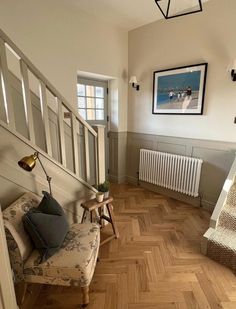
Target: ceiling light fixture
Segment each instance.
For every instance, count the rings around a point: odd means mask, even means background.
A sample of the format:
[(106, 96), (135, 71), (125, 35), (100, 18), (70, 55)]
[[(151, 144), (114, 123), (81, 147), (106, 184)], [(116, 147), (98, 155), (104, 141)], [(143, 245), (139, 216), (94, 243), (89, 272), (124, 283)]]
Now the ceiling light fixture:
[(180, 0), (155, 0), (155, 2), (166, 20), (167, 19), (178, 17), (195, 13), (203, 11), (202, 4), (202, 0), (193, 0), (191, 1), (191, 5), (190, 7), (186, 7), (186, 1)]

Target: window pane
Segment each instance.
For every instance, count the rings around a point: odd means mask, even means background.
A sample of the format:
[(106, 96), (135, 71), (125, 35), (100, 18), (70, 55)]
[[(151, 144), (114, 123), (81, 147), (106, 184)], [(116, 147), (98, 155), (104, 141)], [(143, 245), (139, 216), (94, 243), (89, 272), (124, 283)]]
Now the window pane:
[(88, 108), (87, 113), (87, 120), (95, 120), (95, 110), (91, 109), (89, 110)]
[(78, 97), (78, 107), (81, 108), (85, 108), (86, 106), (85, 101), (85, 97)]
[(87, 108), (95, 108), (95, 99), (93, 98), (87, 98)]
[(84, 109), (79, 109), (79, 113), (86, 121), (86, 110)]
[(96, 108), (103, 109), (104, 109), (104, 99), (97, 99), (96, 97)]
[(95, 95), (95, 93), (94, 88), (96, 87), (92, 86), (86, 85), (86, 96), (89, 96), (94, 97)]
[(96, 110), (96, 120), (104, 120), (104, 110)]
[(96, 97), (104, 98), (104, 88), (102, 87), (96, 87)]
[(80, 96), (85, 96), (85, 85), (79, 84), (77, 84), (77, 95)]

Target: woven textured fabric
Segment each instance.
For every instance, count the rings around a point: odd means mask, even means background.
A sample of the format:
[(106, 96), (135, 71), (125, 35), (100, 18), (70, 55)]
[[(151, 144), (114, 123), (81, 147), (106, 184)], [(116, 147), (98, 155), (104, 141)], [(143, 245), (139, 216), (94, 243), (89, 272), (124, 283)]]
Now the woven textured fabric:
[(225, 205), (223, 207), (220, 214), (215, 231), (213, 232), (208, 241), (207, 250), (207, 256), (216, 261), (232, 269), (236, 274), (236, 182), (235, 180), (231, 187), (228, 194)]
[(53, 278), (54, 284), (59, 284), (67, 285), (68, 280), (70, 281), (70, 285), (76, 285), (75, 282), (79, 283), (80, 286), (87, 286), (90, 284), (96, 265), (100, 241), (100, 228), (97, 224), (92, 223), (88, 224), (73, 224), (70, 228), (70, 230), (67, 235), (60, 250), (56, 254), (51, 257), (44, 263), (40, 263), (40, 255), (38, 251), (34, 250), (24, 266), (24, 276), (27, 282), (37, 282), (39, 276), (43, 277), (44, 283), (51, 283)]

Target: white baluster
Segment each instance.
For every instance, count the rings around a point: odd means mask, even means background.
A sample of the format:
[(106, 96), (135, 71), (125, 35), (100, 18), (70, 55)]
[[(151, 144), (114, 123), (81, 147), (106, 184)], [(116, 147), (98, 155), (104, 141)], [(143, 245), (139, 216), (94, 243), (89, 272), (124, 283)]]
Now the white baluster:
[(41, 81), (39, 81), (40, 102), (41, 106), (42, 122), (43, 120), (44, 132), (45, 136), (46, 146), (47, 153), (51, 156), (52, 156), (52, 150), (51, 139), (49, 121), (48, 109), (46, 93), (46, 88), (45, 84)]
[(97, 133), (97, 138), (98, 144), (97, 148), (98, 158), (98, 179), (99, 183), (103, 183), (104, 182), (106, 178), (105, 161), (105, 126), (101, 125), (97, 125), (96, 127)]
[(79, 160), (78, 143), (77, 134), (78, 130), (77, 125), (77, 120), (74, 114), (71, 113), (71, 122), (72, 140), (73, 153), (74, 165), (75, 173), (79, 178)]
[[(84, 131), (85, 145), (85, 158), (86, 174), (86, 181), (89, 182), (90, 180), (90, 162), (89, 145), (89, 141), (88, 128), (86, 127), (84, 127)], [(99, 163), (100, 165), (100, 162)]]
[(29, 86), (28, 69), (26, 64), (21, 60), (20, 59), (20, 64), (22, 80), (22, 88), (24, 105), (26, 122), (28, 131), (29, 140), (33, 143), (35, 144), (35, 137), (33, 121), (32, 105), (31, 100), (30, 90)]
[(6, 49), (4, 41), (0, 38), (0, 72), (2, 88), (3, 91), (4, 105), (5, 112), (7, 123), (11, 129), (15, 129), (15, 118), (13, 104), (12, 100), (10, 84), (9, 73), (7, 63), (6, 53)]

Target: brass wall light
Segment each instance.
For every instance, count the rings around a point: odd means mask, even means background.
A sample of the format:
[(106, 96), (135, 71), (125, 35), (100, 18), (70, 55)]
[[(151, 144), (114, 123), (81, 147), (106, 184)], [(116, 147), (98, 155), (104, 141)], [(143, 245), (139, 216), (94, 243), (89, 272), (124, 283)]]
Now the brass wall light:
[(48, 182), (50, 195), (52, 195), (51, 184), (51, 179), (52, 179), (47, 173), (41, 161), (39, 156), (39, 152), (35, 152), (35, 153), (29, 156), (23, 157), (19, 162), (18, 160), (18, 165), (23, 169), (26, 171), (31, 172), (34, 168), (36, 164), (37, 159), (38, 160), (46, 176), (47, 182)]

